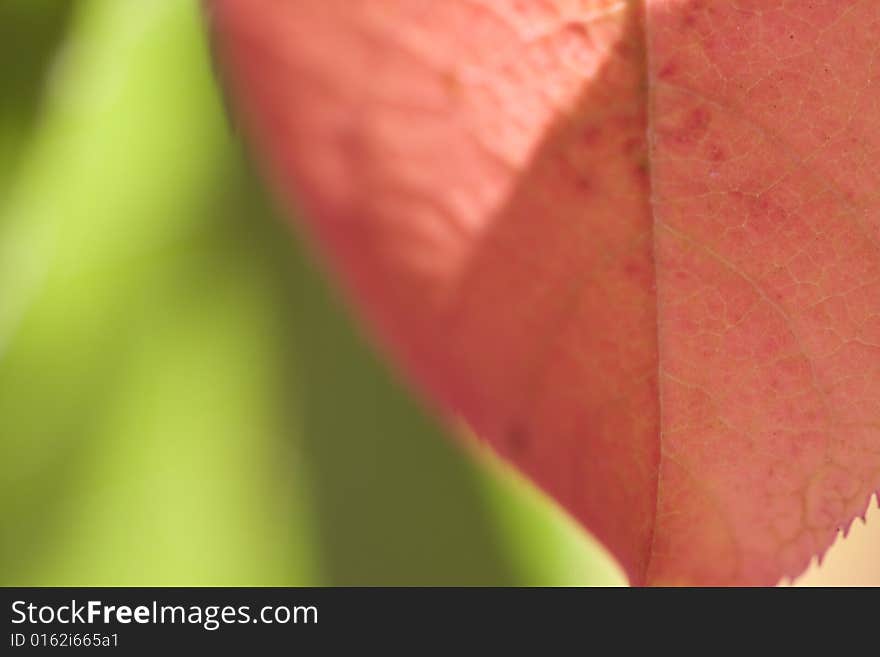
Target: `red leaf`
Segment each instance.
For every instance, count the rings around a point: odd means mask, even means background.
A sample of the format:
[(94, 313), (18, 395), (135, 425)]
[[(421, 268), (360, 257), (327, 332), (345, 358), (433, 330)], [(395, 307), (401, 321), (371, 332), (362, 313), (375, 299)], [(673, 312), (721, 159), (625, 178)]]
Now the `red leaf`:
[(211, 0), (215, 24), (234, 99), (280, 190), (300, 205), (355, 301), (407, 372), (448, 414), (458, 416), (551, 494), (611, 549), (635, 583), (770, 584), (799, 573), (861, 512), (880, 485), (880, 21), (880, 4), (872, 0), (783, 1), (463, 0)]

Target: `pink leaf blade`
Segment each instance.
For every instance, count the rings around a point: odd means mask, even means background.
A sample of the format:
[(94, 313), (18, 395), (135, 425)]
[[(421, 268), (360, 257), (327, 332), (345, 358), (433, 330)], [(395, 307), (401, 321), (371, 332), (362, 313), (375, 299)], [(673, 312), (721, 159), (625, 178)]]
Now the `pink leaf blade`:
[(237, 107), (279, 191), (304, 210), (311, 231), (380, 342), (443, 413), (466, 420), (477, 434), (544, 488), (610, 548), (635, 584), (769, 584), (800, 573), (856, 515), (880, 486), (880, 252), (880, 196), (877, 175), (880, 91), (874, 63), (879, 10), (870, 2), (753, 2), (556, 0), (552, 2), (365, 0), (211, 0), (221, 52)]

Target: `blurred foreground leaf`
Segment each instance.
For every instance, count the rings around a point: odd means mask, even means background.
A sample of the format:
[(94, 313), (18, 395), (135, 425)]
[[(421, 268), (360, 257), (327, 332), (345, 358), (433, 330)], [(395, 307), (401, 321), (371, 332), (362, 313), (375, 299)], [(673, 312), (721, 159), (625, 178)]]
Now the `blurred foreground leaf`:
[[(0, 583), (33, 585), (512, 584), (620, 583), (620, 577), (599, 549), (529, 487), (486, 455), (474, 460), (445, 439), (366, 347), (294, 238), (270, 210), (228, 127), (211, 73), (195, 4), (173, 0), (91, 0), (76, 3), (70, 34), (58, 56), (38, 119), (24, 142), (22, 159), (0, 186), (0, 271)], [(34, 102), (17, 109), (17, 125), (33, 124)]]

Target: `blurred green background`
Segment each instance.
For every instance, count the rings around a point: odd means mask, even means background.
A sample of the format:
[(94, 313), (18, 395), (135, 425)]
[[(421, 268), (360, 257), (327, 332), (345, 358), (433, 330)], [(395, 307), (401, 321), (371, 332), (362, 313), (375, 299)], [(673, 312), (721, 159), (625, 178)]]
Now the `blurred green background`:
[(278, 217), (253, 174), (219, 95), (195, 0), (0, 0), (0, 496), (0, 585), (622, 584), (622, 576), (603, 551), (552, 505), (479, 448), (468, 455), (423, 414), (362, 340), (287, 224)]
[[(542, 496), (481, 449), (464, 450), (424, 415), (361, 338), (288, 225), (263, 192), (222, 104), (196, 0), (0, 0), (0, 585), (316, 585), (409, 584), (530, 585), (624, 584), (622, 574), (601, 548)], [(880, 511), (865, 528), (856, 522), (851, 538), (833, 549), (822, 569), (812, 568), (801, 584), (880, 584)]]

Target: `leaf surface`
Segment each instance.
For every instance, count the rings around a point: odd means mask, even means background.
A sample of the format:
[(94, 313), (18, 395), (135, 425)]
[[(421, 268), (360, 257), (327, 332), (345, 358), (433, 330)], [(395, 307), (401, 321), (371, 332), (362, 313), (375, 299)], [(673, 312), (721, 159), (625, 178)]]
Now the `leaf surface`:
[(635, 584), (770, 584), (798, 574), (846, 528), (880, 486), (880, 61), (880, 5), (870, 0), (787, 1), (783, 0), (547, 0), (543, 2), (382, 0), (210, 0), (209, 7), (234, 104), (280, 192), (304, 211), (310, 228), (372, 329), (408, 375), (446, 415), (462, 419), (580, 520), (614, 553)]

